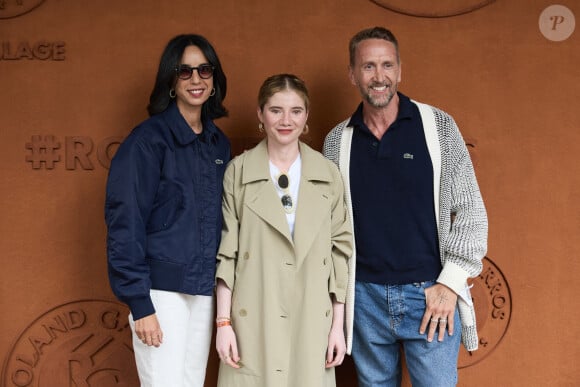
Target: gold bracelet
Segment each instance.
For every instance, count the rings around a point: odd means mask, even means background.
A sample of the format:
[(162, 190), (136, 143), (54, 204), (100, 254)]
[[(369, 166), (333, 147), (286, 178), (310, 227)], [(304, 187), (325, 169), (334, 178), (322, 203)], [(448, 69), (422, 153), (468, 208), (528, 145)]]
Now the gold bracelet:
[(217, 321), (216, 324), (217, 328), (223, 327), (226, 326), (231, 326), (231, 322), (228, 318), (228, 320)]

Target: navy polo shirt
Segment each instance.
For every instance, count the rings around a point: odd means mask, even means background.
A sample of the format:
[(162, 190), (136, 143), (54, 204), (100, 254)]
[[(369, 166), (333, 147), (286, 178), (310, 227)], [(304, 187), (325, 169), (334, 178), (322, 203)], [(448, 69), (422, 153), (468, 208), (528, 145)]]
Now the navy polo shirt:
[(373, 135), (363, 121), (362, 102), (348, 124), (354, 127), (351, 149), (350, 177), (357, 259), (356, 271), (357, 281), (384, 284), (404, 284), (436, 279), (441, 271), (434, 204), (433, 179), (433, 168), (427, 146), (420, 114), (416, 105), (399, 92), (399, 115), (380, 140)]

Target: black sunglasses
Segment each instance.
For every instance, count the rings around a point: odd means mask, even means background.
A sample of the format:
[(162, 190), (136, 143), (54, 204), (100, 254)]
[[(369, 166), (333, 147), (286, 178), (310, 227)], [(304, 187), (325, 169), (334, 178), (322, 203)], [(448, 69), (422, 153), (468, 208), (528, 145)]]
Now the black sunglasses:
[(199, 77), (203, 79), (208, 79), (212, 77), (214, 72), (215, 66), (208, 64), (203, 64), (197, 67), (193, 67), (186, 65), (180, 65), (175, 68), (175, 72), (176, 72), (179, 79), (186, 80), (191, 78), (195, 69), (198, 73)]
[(277, 183), (280, 188), (284, 191), (284, 195), (281, 198), (281, 202), (285, 211), (288, 213), (293, 213), (294, 209), (292, 198), (289, 193), (289, 178), (287, 174), (281, 173), (277, 179)]

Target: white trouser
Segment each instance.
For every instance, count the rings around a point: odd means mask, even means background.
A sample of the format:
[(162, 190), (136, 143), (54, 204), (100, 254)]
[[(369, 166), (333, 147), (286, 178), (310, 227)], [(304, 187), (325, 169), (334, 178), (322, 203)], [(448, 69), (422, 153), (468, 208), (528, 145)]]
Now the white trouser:
[(163, 333), (163, 341), (160, 347), (148, 346), (136, 337), (133, 318), (129, 314), (129, 320), (133, 334), (133, 344), (135, 356), (141, 387), (203, 387), (212, 335), (213, 319), (213, 296), (195, 296), (172, 292), (152, 289), (150, 293), (156, 311), (156, 315)]

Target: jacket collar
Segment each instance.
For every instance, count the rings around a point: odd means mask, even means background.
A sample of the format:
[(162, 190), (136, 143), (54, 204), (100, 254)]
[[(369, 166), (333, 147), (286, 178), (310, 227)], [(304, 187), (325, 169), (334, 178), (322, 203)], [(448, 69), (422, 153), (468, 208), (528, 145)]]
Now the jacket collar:
[(301, 266), (316, 239), (324, 221), (326, 222), (329, 196), (327, 191), (321, 189), (315, 182), (333, 182), (332, 170), (325, 163), (322, 155), (303, 143), (299, 141), (300, 153), (302, 159), (301, 180), (299, 191), (298, 205), (296, 211), (296, 224), (300, 224), (295, 230), (293, 238), (288, 227), (286, 217), (274, 188), (270, 181), (270, 172), (268, 162), (267, 144), (266, 140), (262, 140), (256, 147), (244, 154), (242, 170), (241, 183), (247, 186), (245, 197), (245, 202), (248, 208), (279, 232), (294, 247), (297, 269)]
[[(247, 184), (256, 181), (270, 179), (270, 173), (268, 161), (269, 159), (267, 148), (267, 139), (263, 139), (254, 149), (254, 151), (248, 153), (244, 162), (245, 166), (242, 173), (242, 184)], [(331, 172), (326, 168), (311, 168), (318, 163), (317, 156), (317, 152), (303, 142), (299, 142), (299, 149), (303, 167), (301, 171), (302, 180), (311, 181), (332, 182), (332, 177)]]
[(197, 134), (193, 131), (180, 112), (175, 102), (171, 102), (167, 109), (162, 114), (165, 121), (173, 135), (177, 143), (183, 146), (187, 145), (199, 138), (203, 141), (211, 140), (213, 144), (217, 142), (217, 128), (212, 120), (202, 118), (203, 128), (202, 133)]

